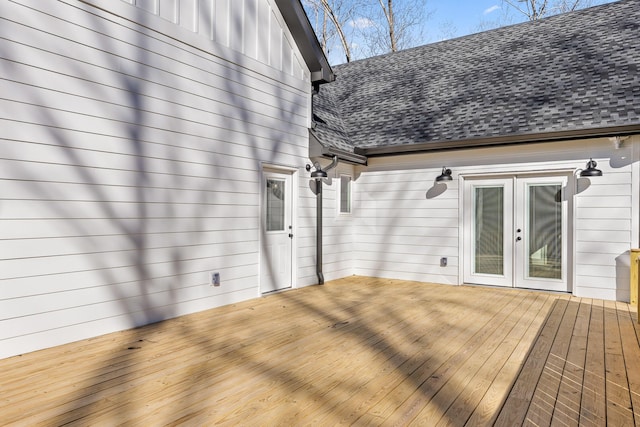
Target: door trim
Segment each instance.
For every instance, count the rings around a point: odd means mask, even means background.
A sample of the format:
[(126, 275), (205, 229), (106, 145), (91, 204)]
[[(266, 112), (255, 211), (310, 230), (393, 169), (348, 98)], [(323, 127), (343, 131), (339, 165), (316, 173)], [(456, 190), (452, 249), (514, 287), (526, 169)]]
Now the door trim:
[[(526, 272), (531, 260), (527, 246), (531, 237), (529, 228), (525, 223), (515, 225), (523, 228), (524, 234), (524, 242), (515, 248), (516, 258), (520, 258), (513, 264), (521, 268), (514, 270), (514, 287), (565, 292), (570, 291), (569, 282), (569, 230), (570, 216), (569, 204), (571, 192), (568, 175), (553, 175), (540, 177), (524, 176), (516, 178), (517, 187), (514, 191), (514, 217), (526, 222), (529, 218), (531, 204), (529, 188), (544, 184), (561, 185), (561, 208), (562, 224), (561, 235), (563, 241), (561, 247), (561, 279), (539, 278), (528, 277)], [(535, 283), (544, 284), (544, 287), (540, 287)]]
[[(459, 259), (458, 272), (461, 284), (468, 283), (465, 279), (468, 263), (468, 258), (472, 256), (468, 248), (467, 240), (467, 219), (470, 213), (465, 189), (468, 181), (480, 180), (503, 179), (513, 178), (513, 182), (517, 184), (517, 178), (523, 179), (530, 178), (551, 178), (555, 177), (566, 179), (565, 192), (566, 207), (564, 217), (566, 224), (564, 228), (566, 243), (566, 270), (563, 274), (566, 288), (562, 288), (561, 292), (573, 293), (575, 280), (575, 221), (576, 209), (574, 199), (576, 192), (577, 180), (575, 174), (575, 169), (560, 168), (556, 169), (520, 171), (479, 172), (459, 173), (459, 192), (458, 196), (460, 209), (458, 220), (459, 233), (458, 237), (459, 245)], [(515, 271), (511, 287), (516, 287)], [(511, 215), (515, 216), (515, 208)], [(516, 190), (514, 186), (514, 199)]]
[[(259, 251), (258, 256), (258, 296), (282, 290), (298, 288), (297, 275), (298, 262), (297, 251), (297, 227), (298, 219), (297, 215), (298, 197), (299, 192), (298, 185), (298, 179), (299, 171), (297, 168), (267, 163), (262, 163), (260, 171), (259, 207), (258, 218), (259, 229), (258, 244)], [(263, 256), (266, 232), (264, 220), (264, 190), (266, 183), (266, 176), (269, 172), (289, 176), (291, 183), (291, 194), (290, 219), (293, 237), (291, 243), (291, 264), (290, 287), (276, 290), (264, 290), (263, 263)]]
[(474, 256), (476, 247), (475, 241), (477, 225), (474, 216), (476, 205), (473, 191), (467, 191), (467, 186), (472, 187), (468, 190), (479, 188), (502, 188), (502, 212), (502, 249), (506, 248), (513, 238), (513, 213), (510, 208), (511, 204), (510, 200), (513, 199), (515, 176), (511, 179), (506, 177), (484, 179), (480, 178), (465, 181), (462, 188), (463, 196), (463, 227), (462, 231), (463, 239), (463, 250), (466, 255), (463, 259), (463, 281), (471, 283), (486, 285), (513, 287), (514, 265), (512, 258), (505, 253), (502, 254), (502, 274), (476, 273), (475, 265), (478, 258)]

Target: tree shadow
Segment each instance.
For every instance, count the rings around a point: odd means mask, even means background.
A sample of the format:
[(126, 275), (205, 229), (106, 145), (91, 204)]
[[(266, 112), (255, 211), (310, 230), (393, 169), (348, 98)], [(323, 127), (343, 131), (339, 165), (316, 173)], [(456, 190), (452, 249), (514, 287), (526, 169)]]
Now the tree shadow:
[(639, 385), (634, 382), (630, 367), (638, 357), (639, 352), (634, 313), (630, 312), (627, 304), (605, 301), (574, 298), (556, 300), (512, 385), (510, 392), (505, 398), (496, 421), (495, 426), (529, 424), (545, 425), (559, 422), (576, 425), (633, 424), (635, 410), (632, 396), (637, 393)]

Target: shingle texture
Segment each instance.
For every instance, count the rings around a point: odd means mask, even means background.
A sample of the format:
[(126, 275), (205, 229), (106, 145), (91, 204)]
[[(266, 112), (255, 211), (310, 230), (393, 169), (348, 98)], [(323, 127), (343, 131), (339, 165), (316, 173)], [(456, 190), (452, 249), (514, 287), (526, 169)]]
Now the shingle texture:
[(467, 140), (515, 135), (529, 135), (640, 124), (640, 0), (622, 0), (617, 2), (552, 17), (543, 20), (511, 26), (334, 67), (337, 81), (322, 86), (319, 94), (314, 97), (315, 131), (322, 143), (344, 149), (394, 146), (408, 144)]

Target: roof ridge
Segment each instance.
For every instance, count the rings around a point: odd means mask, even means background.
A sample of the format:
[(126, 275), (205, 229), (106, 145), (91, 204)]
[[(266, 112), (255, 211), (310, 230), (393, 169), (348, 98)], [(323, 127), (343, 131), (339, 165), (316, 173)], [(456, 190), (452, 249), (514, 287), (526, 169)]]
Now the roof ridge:
[(521, 26), (534, 25), (553, 19), (564, 18), (568, 15), (572, 15), (582, 13), (593, 12), (594, 9), (610, 7), (624, 3), (631, 3), (636, 2), (640, 4), (640, 0), (617, 0), (612, 2), (592, 6), (572, 11), (565, 12), (543, 17), (543, 18), (532, 21), (529, 20), (506, 25), (486, 30), (471, 33), (451, 38), (423, 44), (411, 47), (394, 52), (389, 52), (380, 54), (365, 58), (358, 59), (345, 63), (337, 64), (331, 66), (335, 69), (355, 64), (397, 55), (425, 48), (428, 46), (432, 47), (439, 44), (443, 44), (458, 40), (469, 38), (488, 33), (495, 32)]

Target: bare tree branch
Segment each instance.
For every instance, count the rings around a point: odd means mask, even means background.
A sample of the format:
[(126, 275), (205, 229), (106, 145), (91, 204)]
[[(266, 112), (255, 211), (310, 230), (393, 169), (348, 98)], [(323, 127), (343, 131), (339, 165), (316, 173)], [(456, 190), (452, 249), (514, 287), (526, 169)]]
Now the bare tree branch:
[[(525, 16), (528, 20), (533, 21), (552, 15), (573, 11), (594, 5), (594, 1), (590, 0), (503, 0), (503, 2), (521, 14)], [(523, 4), (527, 7), (521, 6)]]

